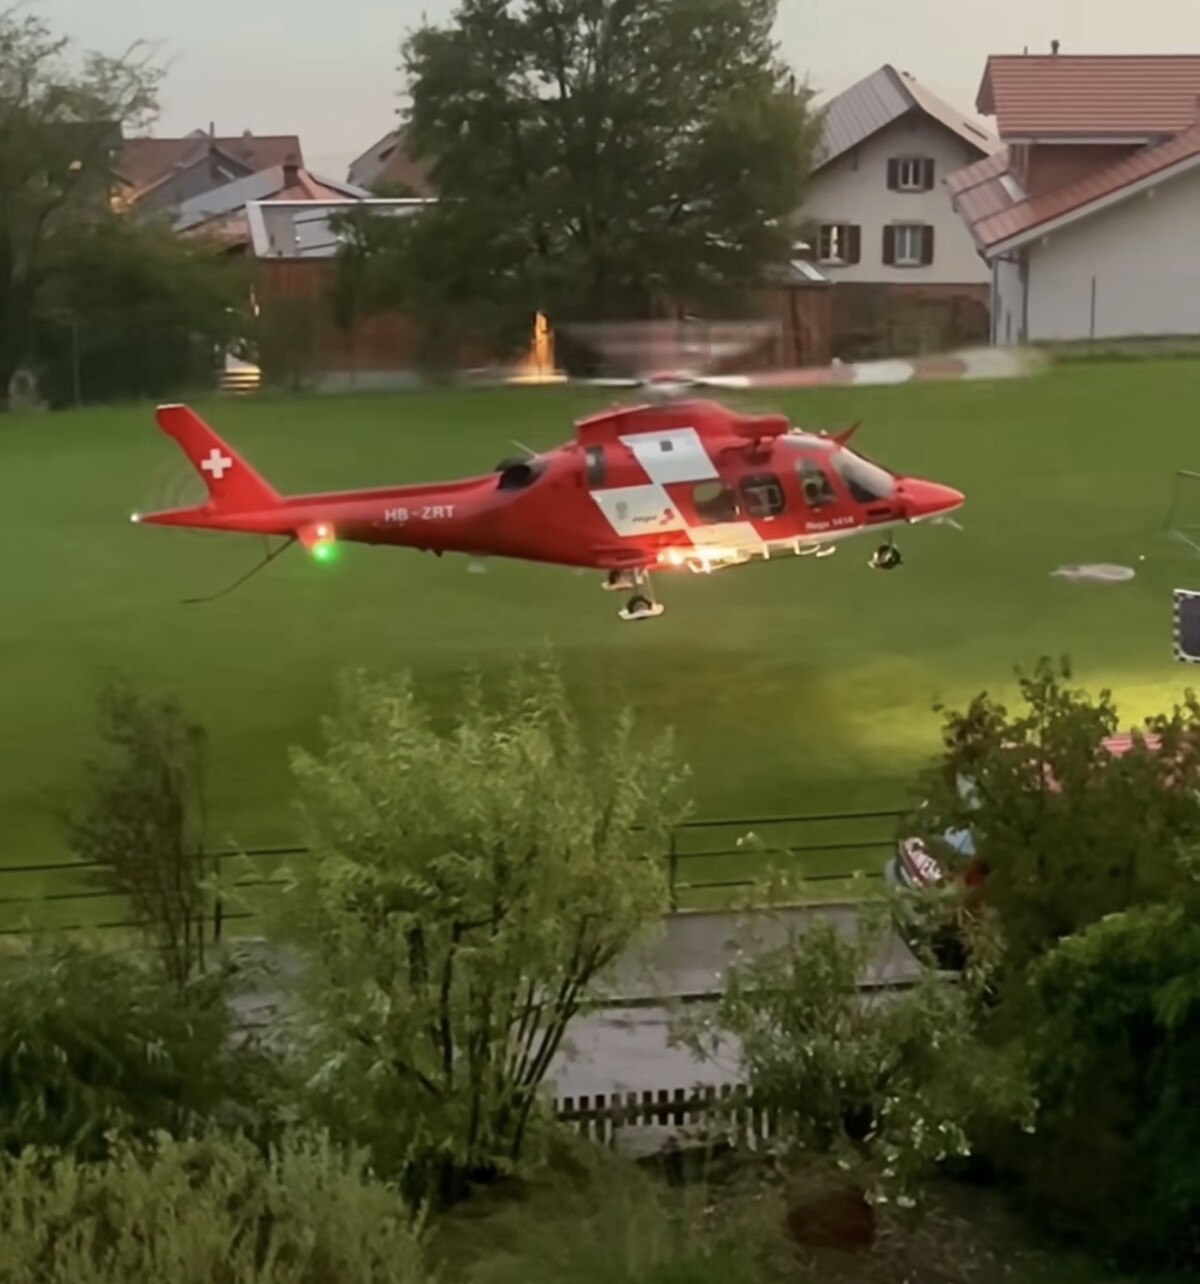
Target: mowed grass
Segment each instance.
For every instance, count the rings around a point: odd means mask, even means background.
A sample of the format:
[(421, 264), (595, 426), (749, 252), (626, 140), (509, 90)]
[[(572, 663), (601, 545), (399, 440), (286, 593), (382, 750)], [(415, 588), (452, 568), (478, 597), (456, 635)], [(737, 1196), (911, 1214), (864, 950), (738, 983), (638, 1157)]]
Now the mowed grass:
[[(150, 406), (0, 420), (0, 511), (8, 563), (0, 647), (0, 863), (13, 867), (67, 858), (55, 812), (77, 799), (98, 687), (113, 668), (177, 695), (210, 732), (213, 842), (251, 847), (295, 841), (288, 746), (317, 743), (318, 716), (331, 711), (337, 672), (349, 666), (412, 670), (433, 703), (451, 700), (466, 665), (497, 671), (551, 643), (589, 709), (617, 682), (649, 726), (671, 726), (692, 769), (699, 816), (753, 817), (903, 806), (914, 774), (938, 747), (937, 701), (964, 702), (981, 689), (1012, 692), (1014, 666), (1068, 653), (1082, 684), (1112, 687), (1128, 722), (1170, 705), (1191, 675), (1172, 661), (1171, 589), (1200, 582), (1197, 558), (1160, 532), (1177, 468), (1200, 468), (1200, 362), (1074, 364), (1022, 383), (837, 389), (739, 399), (749, 409), (787, 408), (805, 427), (835, 429), (863, 420), (856, 444), (887, 467), (943, 481), (967, 493), (962, 530), (924, 527), (900, 534), (905, 565), (889, 575), (868, 570), (869, 540), (850, 542), (830, 559), (788, 559), (705, 576), (659, 575), (664, 617), (636, 627), (620, 621), (596, 574), (494, 561), (485, 575), (469, 573), (466, 559), (346, 546), (335, 564), (316, 565), (295, 550), (231, 596), (206, 605), (181, 605), (180, 598), (221, 588), (261, 556), (255, 539), (132, 526), (129, 512), (193, 502), (203, 492), (176, 445), (156, 430)], [(324, 399), (219, 400), (196, 408), (284, 492), (437, 480), (488, 470), (518, 442), (542, 449), (569, 437), (574, 417), (603, 405), (603, 396), (578, 390), (542, 389)], [(1114, 586), (1069, 584), (1050, 575), (1059, 564), (1097, 560), (1136, 566), (1136, 581)], [(853, 868), (860, 859), (843, 853), (829, 867)]]

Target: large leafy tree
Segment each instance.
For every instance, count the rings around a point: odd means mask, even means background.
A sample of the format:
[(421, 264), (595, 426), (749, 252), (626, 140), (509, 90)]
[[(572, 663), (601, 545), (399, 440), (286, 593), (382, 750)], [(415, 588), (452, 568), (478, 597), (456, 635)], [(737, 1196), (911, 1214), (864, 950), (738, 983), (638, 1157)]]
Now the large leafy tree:
[(453, 1197), (466, 1179), (490, 1176), (522, 1158), (537, 1116), (538, 1092), (572, 1019), (589, 1000), (595, 982), (628, 944), (666, 909), (666, 831), (679, 816), (681, 773), (664, 738), (639, 744), (630, 714), (619, 708), (595, 737), (580, 727), (557, 671), (548, 665), (516, 670), (506, 698), (491, 702), (473, 681), (453, 719), (436, 718), (407, 674), (389, 682), (352, 674), (343, 684), (340, 712), (327, 723), (325, 753), (293, 756), (312, 850), (282, 892), (274, 888), (263, 904), (277, 938), (302, 952), (317, 1099), (332, 1121), (371, 1147), (379, 1167), (405, 1177), (413, 1194)]
[(82, 227), (88, 227), (109, 211), (113, 153), (124, 129), (141, 127), (154, 115), (160, 73), (138, 48), (119, 58), (91, 52), (73, 61), (67, 57), (69, 41), (53, 33), (42, 19), (11, 8), (0, 12), (0, 355), (0, 409), (6, 408), (11, 378), (28, 354), (31, 340), (31, 320), (40, 291), (53, 270), (56, 257)]
[(788, 253), (818, 133), (808, 88), (798, 84), (771, 39), (779, 0), (462, 0), (449, 26), (419, 28), (403, 48), (411, 95), (404, 145), (430, 162), (440, 201), (412, 219), (356, 224), (349, 255), (390, 258), (379, 279), (391, 296), (423, 309), (470, 308), (477, 323), (502, 324), (517, 318), (524, 335), (531, 309), (540, 305), (556, 320), (645, 317), (661, 300), (731, 307)]
[(54, 274), (40, 288), (34, 315), (35, 366), (42, 395), (55, 407), (76, 402), (166, 397), (191, 387), (209, 387), (220, 350), (250, 329), (248, 278), (245, 261), (222, 255), (206, 240), (179, 236), (166, 225), (110, 215), (81, 231), (56, 254)]

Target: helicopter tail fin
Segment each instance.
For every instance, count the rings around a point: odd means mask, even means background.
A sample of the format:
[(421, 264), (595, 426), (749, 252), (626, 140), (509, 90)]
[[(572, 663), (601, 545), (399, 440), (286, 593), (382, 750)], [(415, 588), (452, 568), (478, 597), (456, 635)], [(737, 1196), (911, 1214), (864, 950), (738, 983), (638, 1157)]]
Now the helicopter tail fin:
[(180, 404), (159, 406), (156, 416), (160, 429), (178, 443), (205, 484), (209, 497), (208, 512), (231, 513), (271, 508), (281, 504), (282, 496), (243, 459), (190, 407)]

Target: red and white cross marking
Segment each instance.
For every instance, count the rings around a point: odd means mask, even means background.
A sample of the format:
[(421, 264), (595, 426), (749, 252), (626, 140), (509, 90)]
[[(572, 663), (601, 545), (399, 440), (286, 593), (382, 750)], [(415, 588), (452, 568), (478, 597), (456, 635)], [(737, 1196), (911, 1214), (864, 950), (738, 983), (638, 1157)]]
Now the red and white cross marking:
[(619, 439), (634, 455), (649, 480), (643, 484), (594, 490), (591, 495), (617, 535), (629, 537), (655, 532), (684, 531), (695, 547), (758, 549), (764, 543), (755, 527), (749, 522), (715, 523), (691, 527), (680, 513), (666, 487), (672, 484), (720, 481), (720, 474), (694, 428), (675, 428), (665, 430), (623, 435)]
[(219, 448), (213, 447), (207, 458), (201, 461), (200, 467), (211, 474), (215, 480), (220, 481), (225, 473), (233, 467), (234, 459), (224, 454)]

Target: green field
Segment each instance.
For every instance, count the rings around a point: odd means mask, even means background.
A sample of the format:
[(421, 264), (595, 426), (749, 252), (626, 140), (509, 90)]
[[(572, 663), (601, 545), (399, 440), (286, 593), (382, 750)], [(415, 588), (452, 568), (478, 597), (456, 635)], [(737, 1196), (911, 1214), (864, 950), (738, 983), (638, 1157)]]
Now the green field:
[[(318, 565), (293, 552), (228, 599), (186, 607), (179, 598), (217, 589), (252, 564), (262, 548), (254, 539), (131, 526), (129, 512), (192, 502), (202, 491), (177, 447), (156, 430), (150, 406), (0, 420), (0, 493), (9, 564), (0, 645), (2, 864), (21, 865), (64, 857), (54, 815), (77, 787), (97, 686), (114, 666), (176, 693), (211, 731), (215, 841), (252, 846), (293, 840), (286, 747), (311, 740), (340, 667), (412, 668), (432, 698), (442, 700), (468, 662), (495, 668), (551, 642), (589, 701), (615, 676), (648, 723), (673, 725), (695, 776), (698, 815), (744, 817), (901, 806), (912, 774), (938, 742), (934, 699), (965, 700), (982, 688), (1011, 688), (1013, 665), (1067, 652), (1082, 683), (1112, 686), (1129, 721), (1166, 705), (1192, 675), (1172, 662), (1170, 589), (1200, 581), (1196, 556), (1160, 534), (1176, 468), (1200, 468), (1200, 362), (1076, 363), (1023, 383), (831, 390), (745, 399), (755, 409), (787, 408), (805, 426), (835, 428), (863, 419), (856, 445), (891, 468), (938, 479), (966, 491), (962, 532), (936, 527), (901, 534), (905, 565), (890, 575), (867, 570), (868, 541), (847, 543), (834, 558), (762, 564), (705, 577), (682, 573), (657, 579), (667, 614), (639, 627), (621, 622), (597, 575), (493, 561), (486, 575), (470, 574), (464, 559), (346, 546), (336, 564)], [(491, 468), (518, 441), (545, 448), (569, 435), (572, 418), (603, 403), (598, 394), (544, 389), (335, 399), (217, 401), (197, 407), (283, 491), (433, 480)], [(1118, 586), (1074, 585), (1050, 577), (1058, 564), (1101, 560), (1136, 565), (1137, 580)]]

